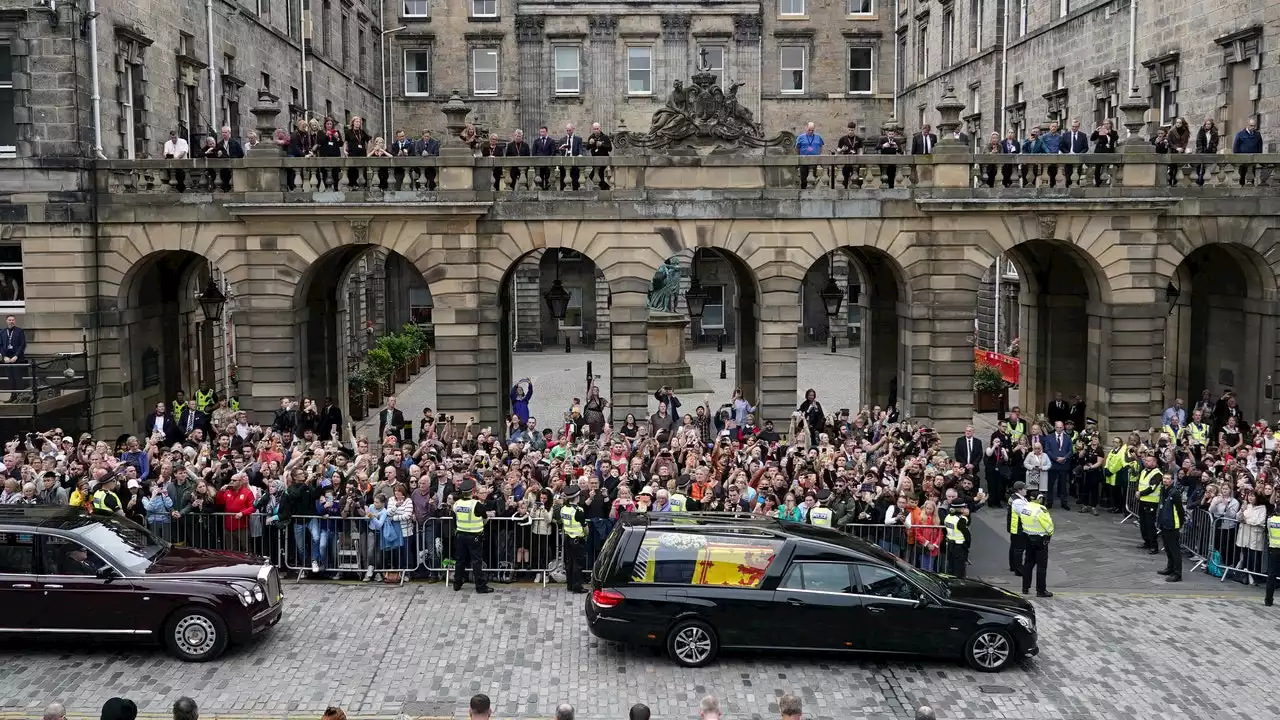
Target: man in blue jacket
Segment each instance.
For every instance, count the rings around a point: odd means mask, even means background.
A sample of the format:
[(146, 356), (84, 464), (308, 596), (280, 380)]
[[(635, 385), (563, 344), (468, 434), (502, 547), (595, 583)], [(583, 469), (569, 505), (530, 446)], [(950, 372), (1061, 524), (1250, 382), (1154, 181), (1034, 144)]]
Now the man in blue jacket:
[[(1263, 151), (1261, 134), (1257, 131), (1257, 118), (1250, 118), (1245, 128), (1239, 131), (1234, 138), (1232, 152), (1236, 154), (1259, 154)], [(1246, 178), (1255, 166), (1251, 165), (1241, 165), (1239, 169), (1240, 185), (1246, 185)]]
[[(1059, 123), (1053, 120), (1050, 124), (1048, 132), (1041, 136), (1040, 141), (1042, 148), (1039, 152), (1056, 155), (1061, 153), (1062, 149), (1063, 139), (1059, 129)], [(1048, 165), (1047, 170), (1050, 187), (1056, 187), (1056, 183), (1060, 166), (1054, 165)]]
[[(806, 132), (796, 138), (796, 152), (802, 156), (816, 156), (821, 154), (824, 144), (822, 137), (816, 133), (815, 123), (809, 122), (806, 128)], [(813, 172), (814, 168), (810, 166), (800, 166), (800, 184), (802, 189), (807, 188), (807, 176)]]

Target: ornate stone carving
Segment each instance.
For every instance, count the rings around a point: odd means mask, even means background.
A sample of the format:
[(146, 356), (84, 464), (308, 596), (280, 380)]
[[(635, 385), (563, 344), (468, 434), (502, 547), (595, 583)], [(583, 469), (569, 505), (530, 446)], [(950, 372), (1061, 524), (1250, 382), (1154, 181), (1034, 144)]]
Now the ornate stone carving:
[(540, 42), (543, 36), (545, 25), (545, 20), (543, 16), (523, 15), (517, 15), (515, 19), (516, 34), (518, 42)]
[(687, 15), (668, 14), (661, 17), (662, 27), (664, 37), (683, 37), (688, 34), (691, 24), (691, 17)]
[(352, 219), (350, 222), (352, 244), (368, 244), (368, 239), (369, 221), (366, 219)]
[(733, 17), (734, 31), (734, 39), (738, 42), (759, 42), (762, 30), (762, 18), (758, 15), (737, 15)]
[(1058, 219), (1056, 215), (1042, 215), (1038, 217), (1040, 229), (1040, 239), (1054, 239), (1056, 235), (1056, 230)]
[(602, 39), (615, 37), (617, 24), (617, 17), (612, 15), (593, 15), (588, 18), (591, 38), (596, 39)]
[(787, 131), (767, 140), (760, 125), (754, 121), (752, 112), (738, 102), (737, 93), (743, 82), (733, 83), (727, 92), (723, 91), (716, 76), (707, 72), (698, 72), (692, 76), (692, 83), (688, 88), (679, 80), (675, 81), (665, 106), (653, 115), (649, 131), (645, 134), (620, 132), (615, 135), (615, 146), (619, 148), (646, 148), (705, 147), (712, 146), (757, 148), (791, 146), (795, 137)]

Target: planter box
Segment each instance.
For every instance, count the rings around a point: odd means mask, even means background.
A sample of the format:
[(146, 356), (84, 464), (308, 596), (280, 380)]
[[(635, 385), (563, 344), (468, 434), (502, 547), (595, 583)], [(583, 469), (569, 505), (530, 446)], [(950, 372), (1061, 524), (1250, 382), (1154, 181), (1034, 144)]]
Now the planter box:
[(1001, 412), (1007, 407), (1008, 397), (1008, 389), (995, 392), (974, 391), (974, 406), (976, 411), (980, 413), (986, 413)]
[(349, 402), (349, 406), (348, 410), (351, 420), (356, 422), (364, 420), (367, 414), (367, 410), (363, 393), (350, 392), (348, 398)]
[(430, 349), (425, 349), (419, 354), (418, 359), (421, 367), (426, 368), (430, 366)]
[(382, 406), (382, 388), (380, 383), (369, 388), (369, 407), (377, 408)]

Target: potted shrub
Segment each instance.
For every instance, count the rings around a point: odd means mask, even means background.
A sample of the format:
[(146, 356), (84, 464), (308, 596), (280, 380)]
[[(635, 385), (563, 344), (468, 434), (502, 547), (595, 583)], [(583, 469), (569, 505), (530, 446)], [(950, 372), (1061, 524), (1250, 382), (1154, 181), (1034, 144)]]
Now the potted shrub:
[(389, 351), (380, 340), (378, 345), (368, 351), (366, 355), (366, 361), (371, 377), (370, 387), (374, 396), (371, 400), (371, 406), (380, 407), (384, 390), (388, 393), (394, 392), (394, 373), (396, 369), (395, 363)]
[(975, 364), (973, 376), (974, 400), (976, 411), (981, 413), (994, 412), (1001, 412), (1007, 405), (1009, 384), (1005, 381), (997, 368), (984, 364)]
[(413, 323), (405, 323), (400, 334), (408, 340), (411, 354), (411, 366), (414, 373), (426, 366), (425, 352), (427, 348), (425, 334), (421, 327)]
[(347, 378), (348, 396), (348, 413), (352, 421), (362, 421), (367, 415), (367, 396), (368, 374), (363, 368), (356, 368), (348, 372)]
[(400, 334), (392, 333), (379, 339), (375, 347), (386, 351), (391, 361), (391, 372), (395, 382), (403, 383), (408, 381), (408, 363), (410, 355), (410, 342)]

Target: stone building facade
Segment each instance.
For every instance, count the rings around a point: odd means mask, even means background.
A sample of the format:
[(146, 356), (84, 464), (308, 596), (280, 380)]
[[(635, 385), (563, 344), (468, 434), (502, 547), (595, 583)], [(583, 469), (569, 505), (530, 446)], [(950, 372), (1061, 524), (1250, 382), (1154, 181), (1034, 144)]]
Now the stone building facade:
[[(984, 147), (990, 132), (1012, 130), (1020, 137), (1051, 120), (1079, 119), (1086, 133), (1110, 118), (1115, 126), (1120, 104), (1129, 96), (1130, 0), (1058, 0), (1041, 4), (1020, 0), (901, 0), (894, 32), (901, 57), (899, 113), (909, 132), (917, 132), (923, 122), (938, 122), (932, 108), (948, 84), (967, 105), (966, 128), (976, 147)], [(1280, 33), (1280, 23), (1271, 4), (1240, 0), (1208, 5), (1183, 0), (1136, 4), (1134, 88), (1149, 108), (1146, 117), (1147, 135), (1183, 116), (1193, 129), (1212, 117), (1227, 139), (1220, 150), (1230, 151), (1230, 138), (1250, 117), (1260, 116), (1265, 137), (1280, 108), (1280, 66), (1263, 51)], [(1271, 149), (1278, 139), (1271, 134)]]

